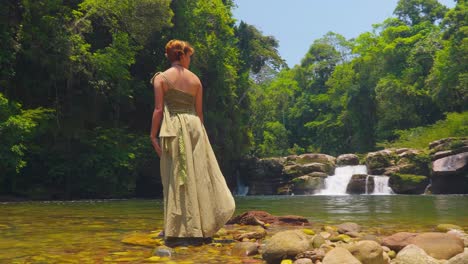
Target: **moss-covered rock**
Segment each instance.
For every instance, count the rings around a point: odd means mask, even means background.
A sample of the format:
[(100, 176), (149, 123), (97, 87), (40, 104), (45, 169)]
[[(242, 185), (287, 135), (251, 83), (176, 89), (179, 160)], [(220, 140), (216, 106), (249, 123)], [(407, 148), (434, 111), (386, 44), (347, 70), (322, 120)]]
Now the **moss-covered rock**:
[(295, 178), (291, 181), (292, 185), (292, 190), (294, 194), (313, 194), (319, 191), (325, 187), (325, 178), (319, 177), (313, 177), (306, 175)]
[(429, 183), (428, 177), (421, 175), (395, 173), (390, 176), (389, 185), (395, 193), (400, 194), (423, 194), (426, 188)]
[(386, 149), (380, 151), (368, 153), (366, 157), (366, 163), (368, 170), (370, 174), (377, 174), (375, 175), (383, 174), (386, 168), (395, 165), (398, 158), (397, 154), (392, 150)]

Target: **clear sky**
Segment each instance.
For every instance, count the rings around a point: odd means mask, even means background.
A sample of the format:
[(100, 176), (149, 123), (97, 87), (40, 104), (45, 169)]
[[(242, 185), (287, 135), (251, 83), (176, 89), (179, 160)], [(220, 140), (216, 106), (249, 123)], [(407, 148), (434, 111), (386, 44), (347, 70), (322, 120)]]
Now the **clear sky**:
[[(372, 30), (372, 25), (379, 23), (392, 16), (398, 0), (234, 0), (237, 6), (233, 12), (235, 18), (257, 27), (265, 35), (274, 36), (279, 42), (279, 52), (290, 67), (300, 63), (313, 41), (321, 37), (330, 31), (341, 34), (348, 39), (357, 37), (362, 33)], [(454, 0), (439, 0), (439, 2), (450, 8), (455, 6)]]

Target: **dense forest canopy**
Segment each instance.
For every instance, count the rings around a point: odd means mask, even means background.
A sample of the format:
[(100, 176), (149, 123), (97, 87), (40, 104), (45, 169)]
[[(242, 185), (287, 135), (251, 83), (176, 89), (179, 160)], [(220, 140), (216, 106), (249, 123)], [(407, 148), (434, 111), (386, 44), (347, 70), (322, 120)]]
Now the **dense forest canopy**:
[(273, 36), (265, 36), (254, 26), (234, 19), (232, 11), (235, 6), (233, 0), (71, 0), (4, 0), (0, 12), (0, 157), (0, 194), (53, 199), (124, 197), (160, 195), (159, 161), (149, 142), (149, 131), (153, 106), (153, 91), (149, 81), (153, 73), (169, 67), (162, 48), (172, 38), (190, 41), (196, 49), (191, 69), (200, 76), (204, 87), (205, 125), (225, 176), (232, 186), (237, 162), (248, 154), (262, 157), (308, 152), (322, 152), (332, 154), (375, 150), (378, 142), (387, 142), (398, 138), (401, 130), (433, 124), (451, 112), (465, 112), (468, 106), (468, 72), (467, 9), (465, 1), (459, 0), (454, 8), (448, 9), (435, 0), (400, 0), (392, 17), (375, 26), (373, 32), (364, 32), (358, 38), (349, 40), (332, 31), (314, 42), (300, 63), (290, 70), (278, 53), (278, 42)]

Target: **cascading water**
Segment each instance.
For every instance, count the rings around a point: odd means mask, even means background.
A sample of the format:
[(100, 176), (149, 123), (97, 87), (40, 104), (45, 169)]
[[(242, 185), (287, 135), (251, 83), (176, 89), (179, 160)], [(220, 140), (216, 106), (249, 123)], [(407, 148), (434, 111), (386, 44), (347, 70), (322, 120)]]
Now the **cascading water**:
[[(346, 190), (349, 183), (353, 175), (358, 174), (367, 174), (367, 167), (364, 165), (358, 165), (354, 166), (349, 166), (337, 167), (335, 170), (335, 174), (326, 178), (325, 181), (325, 189), (321, 190), (317, 195), (347, 195)], [(372, 195), (380, 195), (391, 194), (393, 193), (391, 189), (388, 185), (389, 176), (366, 176), (366, 194), (368, 194), (367, 188), (368, 178), (373, 177), (375, 185)]]
[(249, 188), (247, 185), (245, 185), (241, 178), (239, 174), (237, 172), (236, 177), (236, 184), (237, 186), (235, 191), (235, 195), (242, 196), (246, 196), (248, 194)]
[(374, 176), (374, 192), (371, 194), (378, 195), (384, 195), (393, 194), (393, 192), (391, 188), (390, 188), (388, 184), (389, 178), (388, 176)]

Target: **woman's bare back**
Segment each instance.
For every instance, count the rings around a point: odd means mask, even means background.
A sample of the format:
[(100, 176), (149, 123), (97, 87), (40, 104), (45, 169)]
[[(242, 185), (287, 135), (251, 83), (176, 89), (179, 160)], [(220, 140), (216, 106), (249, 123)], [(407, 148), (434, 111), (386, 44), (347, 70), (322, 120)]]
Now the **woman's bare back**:
[[(175, 66), (170, 68), (164, 72), (165, 77), (173, 84), (174, 88), (190, 94), (195, 97), (200, 91), (201, 87), (201, 83), (198, 77), (193, 73), (189, 70), (179, 66)], [(164, 88), (165, 91), (172, 88), (167, 85)]]

